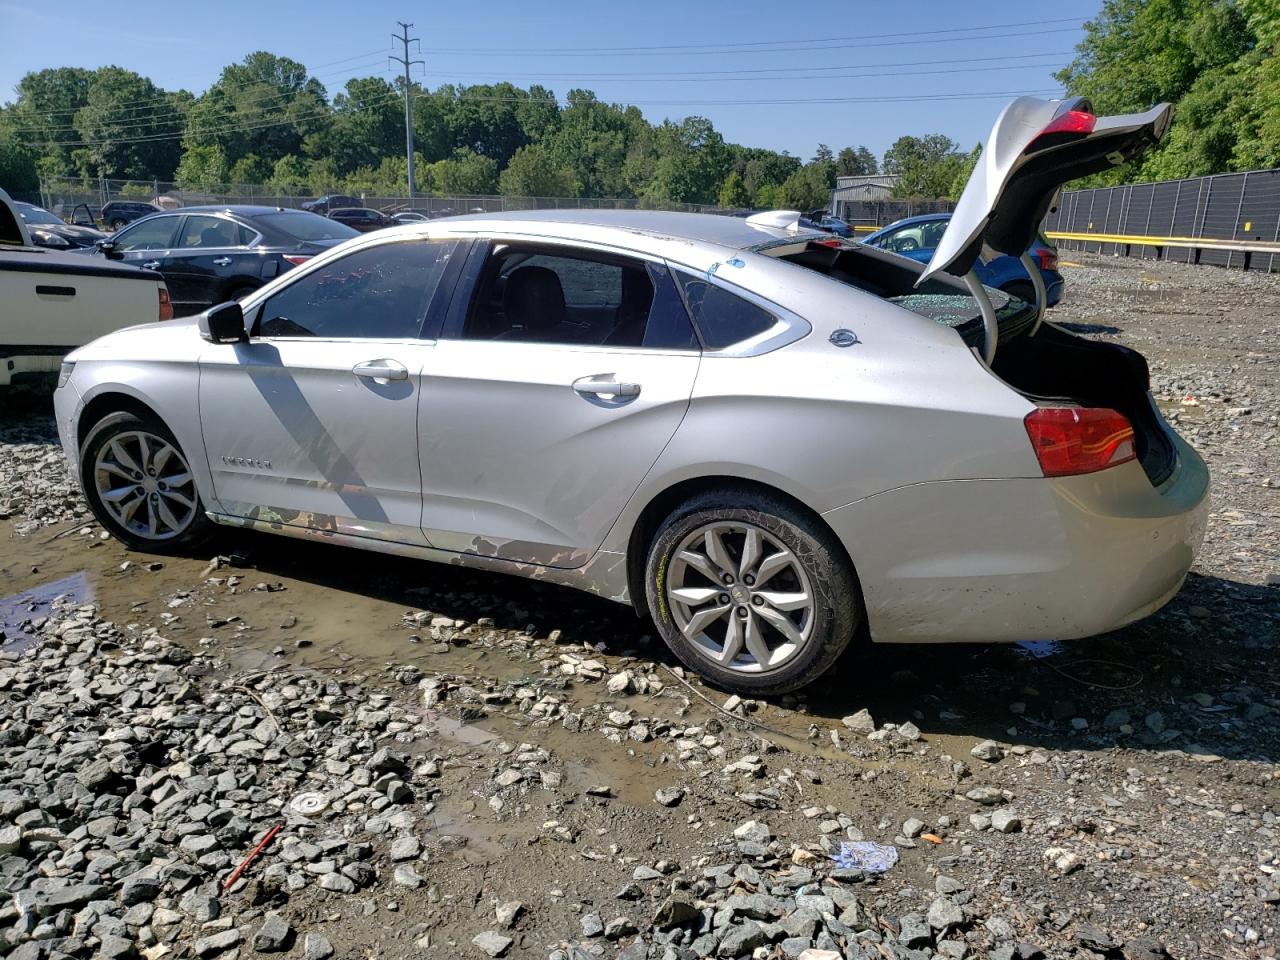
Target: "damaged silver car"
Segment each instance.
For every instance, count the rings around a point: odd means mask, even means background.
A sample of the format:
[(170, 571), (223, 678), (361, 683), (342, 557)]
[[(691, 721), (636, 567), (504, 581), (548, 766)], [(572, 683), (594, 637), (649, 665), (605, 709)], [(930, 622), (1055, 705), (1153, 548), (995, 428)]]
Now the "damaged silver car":
[(408, 225), (348, 241), (249, 295), (184, 323), (140, 326), (102, 338), (68, 357), (55, 403), (65, 453), (101, 524), (133, 549), (188, 551), (220, 523), (554, 581), (630, 604), (653, 621), (678, 658), (719, 686), (755, 696), (795, 690), (822, 675), (851, 642), (987, 642), (1085, 637), (1151, 614), (1178, 591), (1205, 530), (1206, 465), (1163, 419), (1149, 395), (1147, 363), (1133, 349), (1083, 339), (1043, 319), (1042, 307), (981, 287), (971, 270), (982, 249), (1022, 255), (1061, 184), (1136, 156), (1166, 132), (1169, 106), (1134, 116), (1096, 117), (1086, 102), (1019, 99), (1005, 109), (930, 265), (803, 228), (795, 211), (736, 218), (659, 212), (566, 210), (462, 217)]

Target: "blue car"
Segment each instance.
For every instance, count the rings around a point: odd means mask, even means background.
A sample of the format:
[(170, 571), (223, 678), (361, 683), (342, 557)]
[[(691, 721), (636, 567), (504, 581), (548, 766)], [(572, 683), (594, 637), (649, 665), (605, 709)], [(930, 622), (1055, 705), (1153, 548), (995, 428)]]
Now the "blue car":
[[(950, 220), (950, 214), (927, 214), (899, 220), (864, 238), (863, 242), (928, 264)], [(974, 266), (979, 279), (985, 286), (994, 287), (1030, 302), (1035, 300), (1034, 289), (1027, 272), (1018, 258), (1007, 255), (999, 255), (991, 259), (980, 258)], [(1046, 288), (1048, 306), (1054, 306), (1063, 296), (1064, 278), (1058, 271), (1058, 252), (1041, 234), (1028, 252), (1039, 266)]]

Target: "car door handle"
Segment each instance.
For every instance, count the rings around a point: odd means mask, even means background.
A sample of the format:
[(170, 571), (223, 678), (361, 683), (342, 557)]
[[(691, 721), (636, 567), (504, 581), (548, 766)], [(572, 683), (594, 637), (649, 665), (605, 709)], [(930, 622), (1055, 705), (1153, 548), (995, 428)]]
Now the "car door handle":
[(159, 268), (160, 264), (159, 260), (152, 260), (143, 263), (141, 268), (149, 270), (155, 270)]
[(227, 256), (223, 256), (214, 259), (212, 262), (215, 266), (223, 267), (228, 265), (232, 262), (231, 258)]
[(641, 391), (641, 385), (637, 383), (622, 382), (615, 379), (604, 379), (615, 375), (607, 374), (580, 378), (572, 383), (572, 389), (580, 395), (586, 395), (622, 397), (631, 397), (638, 396)]
[(379, 359), (361, 363), (352, 368), (353, 374), (358, 377), (378, 381), (398, 381), (408, 379), (408, 371), (406, 367), (392, 359)]

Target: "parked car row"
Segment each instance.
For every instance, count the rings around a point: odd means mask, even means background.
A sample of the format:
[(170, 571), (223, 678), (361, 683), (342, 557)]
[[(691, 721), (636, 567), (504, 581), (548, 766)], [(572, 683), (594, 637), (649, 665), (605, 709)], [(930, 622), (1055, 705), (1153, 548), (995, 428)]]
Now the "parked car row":
[(187, 207), (142, 218), (83, 252), (89, 255), (157, 271), (165, 278), (177, 317), (197, 313), (217, 303), (242, 298), (275, 277), (335, 245), (358, 235), (356, 230), (339, 221), (308, 212), (275, 207), (238, 205)]

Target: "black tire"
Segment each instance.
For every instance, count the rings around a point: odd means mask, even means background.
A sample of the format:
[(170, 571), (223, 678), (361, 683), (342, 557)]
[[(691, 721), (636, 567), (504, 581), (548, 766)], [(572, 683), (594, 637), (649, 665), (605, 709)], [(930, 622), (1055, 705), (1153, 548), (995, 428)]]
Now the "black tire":
[[(785, 500), (748, 488), (724, 488), (697, 495), (673, 510), (653, 536), (645, 567), (646, 596), (650, 613), (662, 637), (683, 664), (719, 688), (750, 696), (774, 696), (797, 690), (820, 678), (836, 661), (854, 638), (863, 619), (858, 581), (844, 551), (830, 530), (815, 518)], [(679, 627), (664, 591), (671, 562), (681, 543), (706, 524), (723, 521), (738, 522), (759, 528), (789, 550), (803, 569), (813, 596), (812, 628), (805, 643), (789, 659), (774, 668), (752, 673), (719, 665), (699, 651)]]
[(234, 288), (229, 291), (222, 302), (233, 301), (238, 301), (243, 299), (256, 291), (259, 287), (251, 285), (243, 285)]
[(1028, 303), (1033, 304), (1037, 301), (1034, 287), (1031, 282), (1018, 280), (1007, 283), (1000, 289), (1011, 296), (1016, 297)]
[(113, 219), (109, 225), (112, 231), (117, 231), (127, 224), (127, 221), (120, 219)]
[[(184, 507), (179, 515), (182, 522), (181, 529), (171, 535), (149, 536), (144, 532), (125, 526), (104, 504), (97, 480), (99, 454), (114, 440), (129, 441), (129, 436), (141, 433), (158, 438), (169, 444), (185, 463), (187, 471), (175, 470), (171, 460), (151, 481), (161, 481), (180, 474), (190, 474), (190, 461), (167, 426), (155, 416), (119, 410), (104, 417), (88, 431), (80, 449), (80, 479), (89, 507), (103, 527), (130, 549), (151, 553), (178, 554), (190, 552), (207, 541), (214, 531), (214, 524), (208, 518), (194, 481), (168, 489), (193, 503), (189, 517)], [(135, 517), (150, 516), (151, 504), (144, 501)], [(167, 500), (170, 517), (179, 508)], [(130, 485), (128, 479), (121, 479), (122, 486)]]

